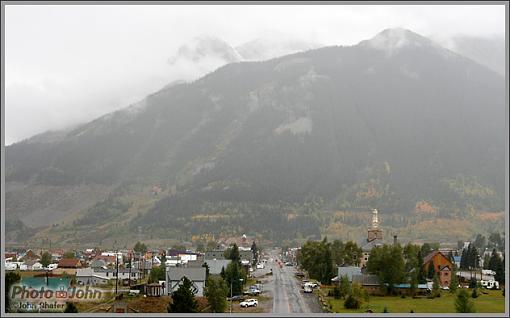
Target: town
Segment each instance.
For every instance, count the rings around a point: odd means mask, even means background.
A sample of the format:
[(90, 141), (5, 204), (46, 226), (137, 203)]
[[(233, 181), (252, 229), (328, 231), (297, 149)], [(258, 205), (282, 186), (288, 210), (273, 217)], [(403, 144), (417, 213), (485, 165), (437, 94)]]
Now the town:
[[(447, 244), (434, 242), (420, 244), (402, 243), (396, 234), (387, 239), (379, 223), (378, 211), (374, 209), (364, 242), (343, 242), (339, 240), (306, 241), (302, 246), (275, 247), (244, 234), (221, 241), (210, 241), (205, 244), (184, 245), (167, 248), (152, 248), (139, 241), (131, 249), (115, 249), (87, 248), (82, 250), (48, 249), (13, 249), (5, 252), (6, 292), (9, 296), (17, 296), (23, 289), (28, 296), (33, 291), (54, 290), (57, 298), (51, 306), (37, 298), (36, 304), (11, 298), (6, 308), (11, 312), (43, 312), (47, 311), (117, 313), (170, 312), (301, 313), (324, 312), (404, 312), (408, 313), (441, 312), (504, 312), (505, 293), (504, 238), (500, 233), (492, 233), (487, 237), (478, 234), (470, 241)], [(93, 291), (102, 295), (95, 299), (59, 298), (58, 292), (77, 294), (85, 288), (98, 288)]]

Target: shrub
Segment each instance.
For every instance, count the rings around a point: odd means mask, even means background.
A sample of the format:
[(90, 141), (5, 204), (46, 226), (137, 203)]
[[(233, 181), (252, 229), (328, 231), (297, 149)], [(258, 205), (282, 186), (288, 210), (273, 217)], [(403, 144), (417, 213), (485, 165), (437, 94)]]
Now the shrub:
[(335, 286), (333, 290), (333, 295), (335, 299), (339, 299), (341, 296), (341, 292), (339, 287), (337, 286)]
[(478, 293), (477, 288), (473, 288), (472, 293), (472, 298), (477, 298), (479, 296)]
[(344, 307), (347, 309), (359, 309), (360, 307), (360, 302), (358, 299), (351, 295), (349, 295), (346, 299), (344, 303)]

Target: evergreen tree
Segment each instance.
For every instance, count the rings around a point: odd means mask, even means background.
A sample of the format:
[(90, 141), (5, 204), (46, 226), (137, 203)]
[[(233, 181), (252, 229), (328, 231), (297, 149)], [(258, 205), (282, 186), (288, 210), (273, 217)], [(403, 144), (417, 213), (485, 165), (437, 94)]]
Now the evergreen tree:
[(201, 266), (206, 268), (206, 285), (209, 277), (209, 270), (210, 272), (209, 266), (206, 261), (202, 264), (203, 265)]
[(469, 267), (473, 269), (475, 269), (479, 268), (479, 254), (477, 248), (474, 246), (473, 246), (470, 251), (471, 253), (470, 258), (469, 256), (470, 262)]
[(254, 240), (251, 246), (251, 249), (253, 257), (253, 265), (255, 265), (258, 261), (258, 249), (256, 244)]
[(401, 283), (405, 280), (405, 266), (401, 248), (400, 245), (386, 245), (386, 244), (381, 247), (376, 247), (372, 249), (370, 257), (367, 263), (367, 269), (369, 273), (376, 274), (379, 278), (380, 282), (387, 286), (387, 293), (391, 293), (394, 292), (394, 285)]
[(483, 265), (483, 269), (489, 269), (489, 265), (491, 256), (486, 254), (484, 257)]
[(461, 289), (458, 293), (455, 302), (456, 313), (474, 313), (475, 311), (474, 305), (472, 301), (470, 300), (467, 292), (465, 289)]
[(48, 267), (48, 266), (51, 262), (52, 261), (52, 257), (50, 253), (46, 251), (42, 254), (40, 262), (44, 267)]
[(226, 278), (225, 269), (222, 265), (222, 268), (220, 274), (221, 277), (224, 281)]
[(424, 243), (421, 247), (421, 255), (422, 253), (423, 257), (425, 257), (432, 252), (432, 248), (430, 244), (428, 243)]
[(10, 312), (10, 303), (11, 297), (9, 297), (10, 290), (12, 286), (21, 280), (21, 276), (16, 272), (15, 272), (10, 271), (5, 274), (5, 289), (4, 293), (5, 297), (5, 304), (6, 312)]
[(459, 283), (456, 271), (454, 270), (456, 269), (452, 269), (451, 275), (452, 274), (451, 280), (449, 285), (449, 289), (450, 293), (456, 293), (456, 292), (458, 288)]
[(434, 263), (431, 261), (428, 266), (427, 277), (427, 278), (432, 279), (433, 279), (433, 278), (435, 274)]
[(146, 245), (138, 241), (133, 248), (134, 251), (143, 255), (144, 254), (146, 253), (148, 249)]
[(225, 257), (228, 259), (232, 260), (232, 262), (235, 262), (240, 264), (240, 256), (239, 249), (236, 243), (234, 243), (230, 248), (225, 251)]
[(464, 249), (462, 251), (460, 263), (460, 269), (464, 270), (467, 269), (467, 264), (466, 266), (467, 260), (467, 251), (468, 250)]
[(239, 280), (242, 279), (244, 280), (240, 266), (237, 262), (235, 262), (231, 261), (228, 265), (225, 271), (225, 280), (228, 286), (232, 286), (232, 294), (235, 295), (239, 295), (242, 293), (242, 289), (243, 283)]
[(208, 282), (207, 280), (207, 285), (204, 291), (204, 295), (206, 296), (208, 303), (213, 313), (220, 313), (224, 312), (227, 306), (228, 287), (224, 280), (220, 278), (209, 277)]
[(499, 253), (494, 248), (489, 261), (488, 269), (492, 270), (497, 273), (496, 274), (494, 278), (497, 281), (501, 284), (503, 284), (505, 280), (505, 273), (504, 262), (499, 255)]
[(478, 290), (476, 287), (472, 289), (472, 293), (471, 297), (473, 298), (477, 298), (478, 296), (478, 291), (476, 290)]
[(78, 310), (76, 306), (73, 302), (68, 302), (67, 301), (66, 306), (64, 310), (64, 313), (78, 313)]
[(325, 241), (323, 246), (324, 252), (323, 250), (324, 257), (322, 261), (322, 268), (320, 280), (323, 284), (329, 284), (334, 275), (333, 263), (333, 259), (332, 259), (330, 246)]
[(417, 286), (418, 288), (418, 273), (415, 269), (410, 275), (410, 288), (411, 296), (415, 297)]
[(187, 277), (183, 277), (182, 283), (176, 291), (172, 295), (172, 301), (168, 308), (168, 313), (196, 313), (198, 310), (198, 306), (194, 296), (197, 293), (191, 282)]
[(350, 283), (348, 277), (345, 275), (343, 275), (340, 280), (339, 288), (340, 296), (341, 297), (345, 299), (345, 297), (350, 291)]
[(425, 284), (426, 282), (426, 275), (425, 270), (423, 264), (423, 259), (422, 255), (421, 250), (419, 250), (417, 256), (417, 263), (416, 267), (417, 275), (417, 279), (419, 284)]
[(433, 277), (432, 294), (433, 297), (439, 297), (440, 295), (439, 277), (438, 276), (436, 272)]

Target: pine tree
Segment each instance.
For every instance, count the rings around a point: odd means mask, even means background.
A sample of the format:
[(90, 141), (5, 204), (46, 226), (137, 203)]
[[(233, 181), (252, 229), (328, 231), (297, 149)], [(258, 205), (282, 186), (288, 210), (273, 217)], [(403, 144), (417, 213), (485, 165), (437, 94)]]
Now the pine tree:
[(196, 290), (194, 290), (192, 283), (187, 277), (183, 277), (182, 283), (176, 291), (172, 295), (172, 303), (168, 307), (168, 313), (196, 313), (198, 310), (198, 306), (194, 296), (196, 294)]
[(51, 262), (52, 261), (52, 257), (50, 253), (46, 251), (42, 254), (40, 262), (44, 267), (48, 267), (48, 266)]
[(466, 266), (467, 260), (467, 253), (466, 249), (463, 249), (462, 251), (460, 263), (460, 269), (464, 270), (467, 269), (467, 264)]
[(455, 302), (456, 313), (474, 313), (475, 311), (474, 305), (471, 300), (470, 300), (467, 292), (465, 289), (461, 289), (458, 293)]
[(450, 293), (456, 293), (456, 292), (458, 288), (459, 283), (456, 271), (453, 269), (451, 273), (451, 279), (450, 283), (449, 288)]
[(67, 302), (66, 305), (65, 310), (64, 308), (64, 313), (78, 313), (78, 310), (75, 304), (71, 302)]
[(253, 257), (253, 265), (255, 265), (258, 261), (258, 249), (256, 244), (254, 240), (251, 247), (251, 249)]
[(340, 280), (339, 289), (340, 293), (340, 297), (345, 298), (346, 295), (349, 294), (350, 290), (350, 283), (348, 277), (345, 275), (343, 275)]
[(227, 301), (226, 301), (228, 293), (228, 287), (223, 279), (219, 278), (210, 277), (207, 282), (207, 285), (204, 291), (204, 294), (207, 298), (208, 303), (213, 313), (220, 313), (224, 312), (227, 305)]
[(422, 250), (418, 251), (417, 260), (417, 264), (416, 268), (417, 274), (417, 279), (419, 284), (425, 284), (426, 282), (426, 275), (425, 270), (423, 264), (423, 259), (421, 251)]
[(433, 278), (435, 274), (434, 263), (431, 261), (428, 266), (427, 278), (431, 279)]
[(432, 294), (433, 297), (439, 297), (440, 295), (439, 277), (438, 276), (436, 272), (433, 277)]

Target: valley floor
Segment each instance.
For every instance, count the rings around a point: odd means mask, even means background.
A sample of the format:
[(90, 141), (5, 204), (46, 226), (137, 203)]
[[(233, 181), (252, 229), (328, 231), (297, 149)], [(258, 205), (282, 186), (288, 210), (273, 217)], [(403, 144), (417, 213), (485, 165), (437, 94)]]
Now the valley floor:
[[(356, 310), (344, 309), (344, 299), (334, 299), (330, 297), (325, 297), (330, 305), (333, 312), (348, 313), (359, 313), (366, 312), (369, 308), (375, 313), (382, 313), (386, 306), (388, 313), (410, 313), (411, 309), (415, 313), (455, 313), (455, 295), (448, 292), (442, 291), (441, 297), (433, 299), (429, 299), (425, 297), (413, 299), (412, 297), (401, 298), (400, 296), (370, 296), (369, 302), (365, 302), (360, 309)], [(470, 298), (474, 303), (475, 309), (477, 313), (505, 313), (505, 296), (503, 296), (502, 290), (483, 290), (488, 294), (482, 294), (476, 299)], [(327, 295), (327, 291), (322, 291)]]

